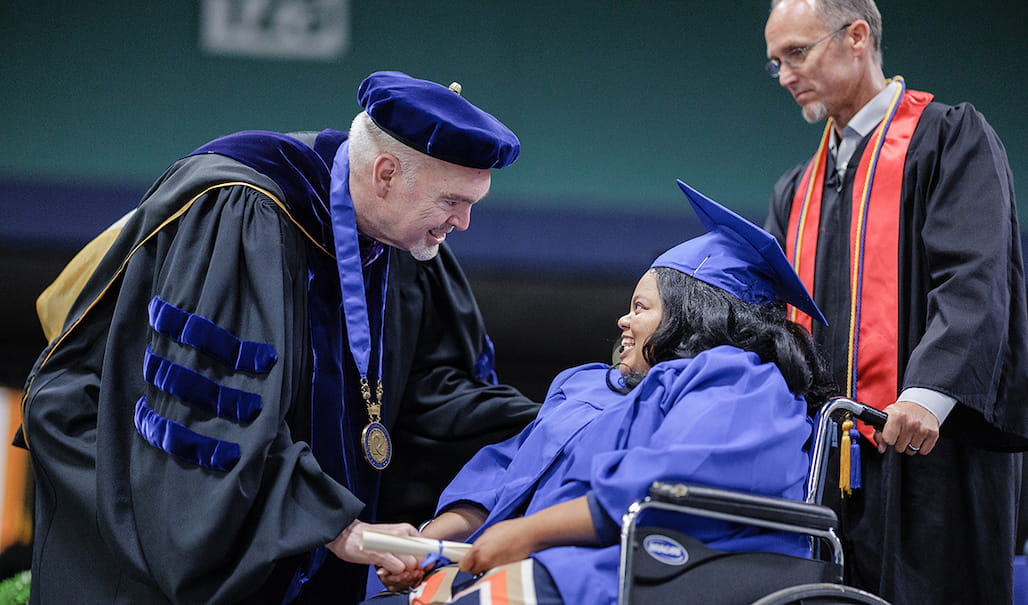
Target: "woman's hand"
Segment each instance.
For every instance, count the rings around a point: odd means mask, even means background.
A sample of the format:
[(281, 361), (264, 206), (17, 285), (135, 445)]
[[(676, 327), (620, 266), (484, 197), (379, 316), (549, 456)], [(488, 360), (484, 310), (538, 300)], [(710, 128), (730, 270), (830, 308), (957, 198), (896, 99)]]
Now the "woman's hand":
[(534, 536), (535, 528), (530, 516), (500, 522), (490, 527), (477, 538), (472, 547), (459, 564), (459, 569), (477, 575), (501, 565), (524, 559), (541, 548)]
[(596, 545), (597, 537), (587, 499), (583, 496), (541, 510), (529, 516), (503, 521), (488, 528), (474, 543), (470, 551), (460, 562), (459, 569), (477, 575), (498, 566), (527, 558), (531, 554), (552, 546), (569, 545)]

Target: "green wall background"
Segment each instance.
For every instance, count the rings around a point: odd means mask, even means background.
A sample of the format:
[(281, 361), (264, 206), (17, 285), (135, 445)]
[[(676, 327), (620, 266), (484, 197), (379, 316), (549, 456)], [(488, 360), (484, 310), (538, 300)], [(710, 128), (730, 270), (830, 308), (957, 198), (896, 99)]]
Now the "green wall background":
[[(682, 205), (673, 179), (678, 178), (759, 219), (776, 176), (812, 152), (822, 125), (806, 125), (788, 94), (764, 74), (763, 24), (768, 10), (767, 0), (731, 2), (497, 1), (353, 1), (350, 12), (351, 38), (348, 52), (334, 62), (246, 59), (202, 54), (198, 43), (198, 2), (6, 0), (0, 8), (0, 177), (149, 184), (169, 163), (212, 137), (243, 129), (295, 130), (346, 127), (358, 109), (354, 93), (362, 77), (377, 69), (397, 69), (438, 82), (462, 81), (465, 95), (507, 122), (522, 139), (524, 153), (512, 169), (496, 174), (489, 203), (504, 206), (673, 211)], [(1015, 1), (883, 0), (886, 74), (902, 74), (911, 87), (931, 91), (943, 102), (971, 101), (986, 115), (1005, 142), (1022, 199), (1028, 194), (1028, 128), (1022, 114), (1028, 80), (1025, 3)], [(5, 212), (16, 210), (16, 200), (5, 204)]]

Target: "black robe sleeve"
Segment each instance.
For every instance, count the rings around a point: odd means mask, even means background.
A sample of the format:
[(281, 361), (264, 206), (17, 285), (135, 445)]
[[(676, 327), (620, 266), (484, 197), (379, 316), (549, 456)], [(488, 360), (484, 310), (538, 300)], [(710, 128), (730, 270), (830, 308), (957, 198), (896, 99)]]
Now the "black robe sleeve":
[[(322, 472), (305, 443), (295, 443), (286, 419), (291, 406), (308, 404), (310, 376), (306, 295), (305, 245), (296, 230), (267, 196), (249, 187), (228, 186), (200, 196), (184, 214), (138, 245), (121, 275), (36, 377), (25, 426), (41, 484), (36, 552), (55, 571), (68, 559), (67, 573), (44, 574), (32, 588), (50, 602), (99, 602), (119, 596), (137, 602), (232, 603), (280, 595), (304, 554), (331, 540), (354, 519), (364, 505)], [(270, 345), (278, 358), (269, 369), (238, 369), (229, 358), (205, 352), (155, 328), (147, 307), (156, 299), (212, 324), (241, 340)], [(243, 420), (213, 411), (221, 397), (193, 402), (170, 394), (161, 374), (145, 377), (144, 362), (160, 358), (179, 375), (192, 373), (219, 386), (259, 397), (259, 413)], [(239, 449), (224, 468), (212, 468), (181, 457), (180, 438), (145, 440), (133, 420), (141, 405), (208, 445), (216, 441)], [(90, 557), (90, 574), (83, 573), (82, 557)]]
[[(138, 360), (144, 341), (157, 354), (227, 386), (261, 396), (262, 409), (252, 422), (233, 422), (193, 408), (148, 384), (144, 388), (153, 410), (201, 434), (239, 444), (241, 458), (229, 472), (217, 472), (179, 461), (134, 435), (129, 445), (129, 464), (115, 460), (114, 481), (125, 473), (129, 479), (136, 527), (149, 570), (170, 594), (179, 594), (191, 602), (231, 601), (260, 585), (275, 560), (307, 552), (333, 539), (363, 507), (352, 495), (321, 472), (306, 444), (294, 443), (284, 418), (292, 405), (307, 405), (309, 378), (304, 244), (271, 200), (247, 188), (230, 188), (198, 200), (199, 206), (184, 216), (175, 233), (164, 234), (155, 245), (154, 265), (140, 258), (141, 267), (129, 267), (124, 280), (142, 287), (122, 289), (133, 293), (132, 308), (148, 303), (138, 293), (149, 292), (182, 309), (208, 319), (243, 340), (272, 344), (279, 358), (266, 374), (233, 370), (206, 355), (149, 330), (147, 338), (109, 347), (111, 368), (131, 367)], [(111, 334), (139, 332), (138, 319), (129, 318), (123, 330), (118, 330), (122, 318), (116, 315)]]
[[(904, 182), (903, 235), (901, 239), (901, 300), (907, 299), (900, 320), (907, 338), (901, 346), (907, 352), (901, 387), (927, 387), (953, 396), (964, 408), (954, 410), (961, 421), (945, 423), (944, 428), (959, 427), (983, 447), (1006, 447), (1001, 432), (1028, 437), (1026, 333), (1028, 329), (1020, 236), (1011, 174), (1004, 146), (983, 116), (968, 103), (951, 107), (934, 103), (928, 107), (911, 142)], [(964, 417), (973, 410), (977, 418)]]

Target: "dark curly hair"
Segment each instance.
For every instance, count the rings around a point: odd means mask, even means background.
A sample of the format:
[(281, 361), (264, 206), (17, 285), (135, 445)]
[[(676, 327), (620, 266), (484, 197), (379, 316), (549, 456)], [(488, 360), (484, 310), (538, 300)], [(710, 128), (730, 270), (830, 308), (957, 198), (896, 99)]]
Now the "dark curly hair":
[[(642, 349), (643, 357), (651, 367), (659, 362), (680, 358), (691, 358), (704, 351), (720, 345), (729, 345), (758, 354), (762, 362), (774, 363), (784, 377), (790, 391), (799, 396), (804, 396), (810, 406), (817, 407), (834, 393), (824, 362), (818, 354), (810, 334), (804, 327), (787, 319), (784, 304), (761, 304), (747, 303), (723, 290), (670, 268), (653, 268), (664, 312), (661, 322)], [(627, 392), (642, 380), (643, 374), (631, 373), (623, 377), (621, 386), (607, 381), (616, 390)]]

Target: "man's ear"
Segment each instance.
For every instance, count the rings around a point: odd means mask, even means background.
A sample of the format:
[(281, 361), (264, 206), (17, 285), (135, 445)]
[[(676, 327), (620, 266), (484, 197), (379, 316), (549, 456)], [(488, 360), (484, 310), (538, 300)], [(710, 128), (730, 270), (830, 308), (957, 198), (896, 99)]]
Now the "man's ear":
[(392, 153), (384, 152), (378, 155), (374, 161), (373, 166), (373, 184), (376, 197), (381, 198), (385, 198), (393, 186), (398, 183), (399, 176), (399, 161)]
[(853, 48), (862, 50), (866, 47), (870, 47), (871, 42), (870, 33), (870, 26), (864, 19), (858, 19), (851, 24), (847, 32), (847, 37)]

